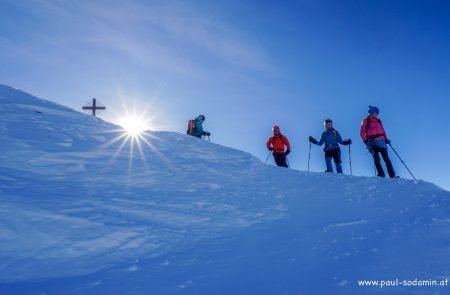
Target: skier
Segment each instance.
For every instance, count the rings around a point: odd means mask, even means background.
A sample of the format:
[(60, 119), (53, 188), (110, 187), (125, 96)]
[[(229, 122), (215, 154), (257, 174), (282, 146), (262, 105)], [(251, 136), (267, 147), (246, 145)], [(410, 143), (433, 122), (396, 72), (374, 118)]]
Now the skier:
[(385, 173), (381, 164), (380, 157), (380, 153), (386, 165), (388, 173), (391, 178), (396, 178), (395, 172), (392, 164), (390, 159), (388, 155), (387, 145), (390, 144), (390, 140), (387, 137), (386, 132), (383, 126), (382, 122), (378, 117), (379, 113), (379, 109), (374, 106), (369, 106), (368, 112), (369, 114), (362, 122), (360, 131), (360, 135), (365, 144), (366, 144), (367, 148), (372, 155), (374, 160), (377, 172), (377, 176), (381, 177), (385, 177)]
[(205, 120), (205, 116), (203, 115), (199, 115), (196, 119), (192, 120), (189, 120), (188, 125), (187, 134), (193, 136), (200, 138), (202, 137), (200, 136), (209, 136), (212, 134), (209, 132), (207, 132), (203, 130), (203, 123)]
[[(281, 134), (279, 126), (275, 126), (272, 128), (273, 136), (269, 138), (266, 145), (269, 151), (273, 152), (273, 156), (277, 166), (284, 167), (288, 168), (288, 165), (286, 161), (286, 157), (290, 152), (290, 145), (289, 141), (285, 135)], [(284, 150), (286, 146), (286, 151)]]
[(331, 119), (326, 119), (324, 122), (325, 131), (323, 132), (319, 141), (317, 141), (314, 137), (310, 136), (309, 139), (310, 142), (319, 146), (325, 143), (325, 147), (324, 147), (326, 167), (328, 169), (324, 172), (333, 172), (332, 159), (333, 159), (336, 166), (337, 173), (343, 173), (342, 169), (341, 160), (341, 150), (339, 144), (346, 145), (351, 144), (351, 139), (343, 140), (341, 136), (338, 131), (333, 128), (333, 123)]

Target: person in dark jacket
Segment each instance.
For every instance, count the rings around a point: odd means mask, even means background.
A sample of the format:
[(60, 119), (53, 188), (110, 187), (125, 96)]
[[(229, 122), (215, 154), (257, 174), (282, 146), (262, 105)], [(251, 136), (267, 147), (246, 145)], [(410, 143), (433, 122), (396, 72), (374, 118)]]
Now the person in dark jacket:
[(198, 117), (193, 120), (189, 121), (188, 129), (187, 134), (190, 135), (200, 138), (203, 136), (208, 136), (212, 135), (208, 132), (204, 131), (203, 127), (203, 123), (205, 120), (205, 116), (203, 115), (199, 115)]
[(387, 145), (390, 144), (390, 140), (388, 138), (382, 122), (378, 117), (379, 113), (379, 108), (374, 106), (369, 106), (368, 112), (369, 114), (361, 123), (360, 135), (367, 148), (373, 157), (377, 172), (377, 176), (381, 177), (385, 177), (385, 173), (381, 164), (380, 153), (385, 163), (388, 173), (391, 178), (396, 178), (396, 174), (391, 161), (388, 154), (388, 149)]
[(317, 141), (314, 137), (310, 136), (309, 139), (310, 142), (319, 146), (325, 144), (324, 149), (326, 166), (327, 170), (324, 172), (333, 172), (332, 159), (336, 166), (337, 173), (343, 173), (341, 162), (341, 152), (339, 144), (346, 145), (351, 144), (351, 139), (343, 140), (341, 136), (338, 131), (333, 128), (333, 123), (331, 119), (324, 120), (325, 131), (323, 132), (319, 141)]
[[(277, 166), (284, 167), (288, 168), (288, 163), (287, 165), (286, 157), (290, 152), (290, 145), (289, 141), (286, 136), (281, 133), (279, 126), (275, 126), (272, 128), (273, 136), (269, 138), (266, 144), (268, 150), (272, 152), (275, 161)], [(286, 152), (285, 150), (286, 147)]]

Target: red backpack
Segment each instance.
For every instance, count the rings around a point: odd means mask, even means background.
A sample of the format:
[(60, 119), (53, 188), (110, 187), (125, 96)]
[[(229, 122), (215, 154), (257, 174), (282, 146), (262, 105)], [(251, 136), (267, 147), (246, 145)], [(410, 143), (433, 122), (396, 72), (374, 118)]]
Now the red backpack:
[(196, 133), (197, 129), (196, 127), (195, 120), (189, 120), (188, 122), (188, 126), (187, 133), (188, 135), (192, 135)]

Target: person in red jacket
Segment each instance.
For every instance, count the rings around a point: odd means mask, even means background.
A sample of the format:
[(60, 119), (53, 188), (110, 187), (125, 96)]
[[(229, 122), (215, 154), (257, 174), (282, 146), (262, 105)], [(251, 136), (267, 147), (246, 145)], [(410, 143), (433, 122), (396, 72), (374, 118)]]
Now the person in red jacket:
[(361, 123), (360, 135), (362, 139), (373, 156), (378, 176), (381, 177), (385, 177), (385, 173), (381, 164), (380, 153), (385, 163), (388, 173), (391, 178), (395, 178), (396, 177), (394, 169), (391, 161), (388, 154), (388, 149), (387, 145), (390, 144), (390, 140), (388, 138), (385, 130), (381, 121), (378, 117), (379, 113), (379, 109), (374, 106), (369, 106), (368, 115)]
[[(286, 160), (286, 156), (290, 153), (290, 145), (289, 141), (285, 135), (281, 134), (279, 126), (275, 126), (272, 128), (273, 134), (273, 136), (269, 138), (266, 145), (270, 152), (271, 151), (272, 151), (274, 159), (277, 165), (277, 166), (289, 168), (288, 167)], [(285, 149), (286, 146), (286, 151)]]

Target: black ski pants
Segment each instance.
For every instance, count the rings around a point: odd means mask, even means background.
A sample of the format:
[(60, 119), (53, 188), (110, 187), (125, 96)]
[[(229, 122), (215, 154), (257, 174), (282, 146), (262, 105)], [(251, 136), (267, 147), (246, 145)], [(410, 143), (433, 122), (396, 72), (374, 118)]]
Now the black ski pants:
[(275, 162), (277, 166), (289, 168), (288, 167), (286, 160), (286, 157), (284, 153), (273, 153), (273, 155)]
[(325, 151), (325, 157), (326, 165), (327, 169), (326, 172), (333, 172), (333, 169), (331, 161), (333, 159), (335, 163), (337, 172), (339, 173), (343, 173), (342, 167), (341, 162), (342, 164), (341, 157), (341, 152), (340, 148), (336, 148), (329, 150)]
[(395, 172), (391, 161), (389, 157), (387, 148), (383, 148), (373, 144), (372, 148), (372, 152), (378, 176), (381, 177), (385, 177), (385, 173), (381, 164), (380, 153), (386, 165), (387, 170), (390, 177), (395, 177)]

